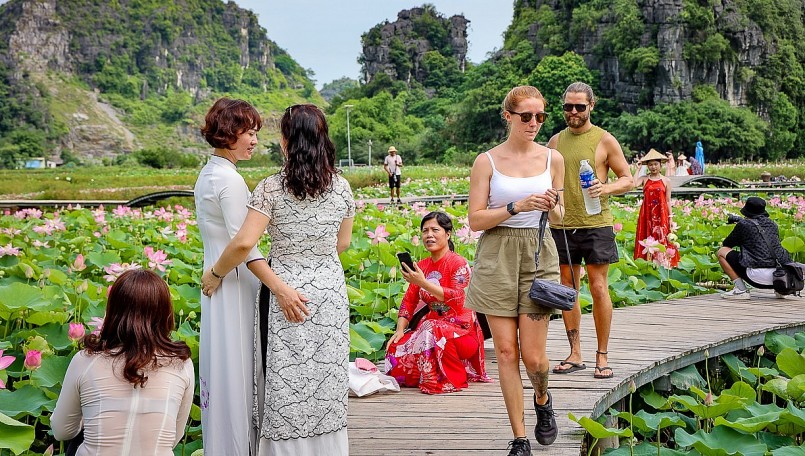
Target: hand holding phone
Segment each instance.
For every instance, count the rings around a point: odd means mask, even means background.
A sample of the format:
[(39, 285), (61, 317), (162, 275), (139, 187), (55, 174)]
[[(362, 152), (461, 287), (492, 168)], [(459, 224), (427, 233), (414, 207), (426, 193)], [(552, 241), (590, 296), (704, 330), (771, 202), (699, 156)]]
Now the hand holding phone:
[(399, 260), (401, 264), (406, 265), (410, 271), (415, 271), (415, 269), (413, 261), (409, 253), (407, 252), (401, 252), (397, 253), (398, 260)]

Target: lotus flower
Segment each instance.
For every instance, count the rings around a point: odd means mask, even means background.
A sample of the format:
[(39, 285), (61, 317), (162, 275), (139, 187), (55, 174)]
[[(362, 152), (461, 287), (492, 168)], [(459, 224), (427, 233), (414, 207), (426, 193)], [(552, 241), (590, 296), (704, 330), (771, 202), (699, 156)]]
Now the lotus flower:
[(71, 340), (75, 341), (79, 340), (84, 336), (86, 332), (85, 327), (82, 323), (70, 323), (69, 325), (68, 336)]
[(42, 358), (42, 352), (38, 350), (28, 350), (25, 356), (25, 359), (23, 365), (25, 369), (31, 370), (35, 370), (41, 366)]
[(104, 321), (104, 319), (99, 317), (92, 317), (91, 321), (87, 323), (87, 325), (94, 328), (92, 332), (93, 335), (99, 335), (103, 325)]
[(3, 350), (0, 350), (0, 370), (6, 369), (9, 366), (15, 361), (15, 357), (10, 355), (3, 356)]
[(155, 269), (163, 272), (166, 270), (165, 265), (170, 265), (173, 261), (167, 259), (167, 254), (162, 250), (158, 250), (154, 251), (153, 247), (147, 246), (144, 249), (144, 253), (149, 260), (148, 264), (149, 268)]
[(613, 225), (613, 229), (615, 233), (621, 232), (623, 229), (623, 224), (621, 223), (616, 223)]
[(372, 239), (372, 244), (377, 244), (380, 242), (387, 242), (386, 238), (391, 234), (385, 230), (385, 225), (381, 224), (382, 225), (378, 225), (374, 231), (366, 231), (369, 238)]
[(0, 257), (8, 255), (15, 256), (19, 256), (20, 254), (20, 249), (18, 248), (13, 247), (11, 243), (9, 243), (5, 246), (0, 248)]
[(141, 266), (137, 263), (121, 263), (114, 263), (110, 265), (103, 268), (107, 274), (103, 277), (109, 282), (113, 282), (124, 272), (131, 269), (141, 269)]
[(643, 247), (642, 254), (653, 255), (660, 251), (658, 246), (660, 243), (656, 240), (650, 236), (644, 240), (638, 242)]
[(72, 265), (72, 270), (75, 271), (81, 271), (87, 268), (86, 267), (84, 256), (82, 254), (78, 254), (73, 264)]

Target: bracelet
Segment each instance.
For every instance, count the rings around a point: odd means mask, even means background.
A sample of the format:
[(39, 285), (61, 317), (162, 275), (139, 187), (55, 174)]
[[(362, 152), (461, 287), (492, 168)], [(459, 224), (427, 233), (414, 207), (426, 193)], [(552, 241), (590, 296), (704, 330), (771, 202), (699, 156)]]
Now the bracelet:
[(220, 280), (221, 280), (225, 277), (218, 274), (214, 271), (214, 267), (211, 267), (210, 270), (211, 274), (216, 278)]

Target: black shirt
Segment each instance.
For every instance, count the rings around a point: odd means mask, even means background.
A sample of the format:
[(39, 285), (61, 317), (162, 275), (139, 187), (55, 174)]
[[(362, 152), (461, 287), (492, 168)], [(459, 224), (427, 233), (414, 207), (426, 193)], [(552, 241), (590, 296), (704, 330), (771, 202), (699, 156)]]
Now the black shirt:
[(740, 264), (747, 268), (775, 268), (778, 260), (782, 265), (791, 261), (789, 253), (782, 247), (779, 239), (778, 226), (768, 216), (760, 216), (749, 219), (741, 219), (723, 242), (725, 247), (740, 247)]

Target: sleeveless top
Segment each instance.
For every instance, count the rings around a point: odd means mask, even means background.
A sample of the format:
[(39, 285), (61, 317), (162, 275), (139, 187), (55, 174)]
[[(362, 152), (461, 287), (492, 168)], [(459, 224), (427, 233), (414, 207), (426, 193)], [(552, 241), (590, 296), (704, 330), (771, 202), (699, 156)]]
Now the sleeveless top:
[[(505, 175), (496, 170), (492, 156), (489, 152), (485, 152), (491, 164), (493, 173), (490, 182), (490, 192), (488, 202), (488, 208), (492, 209), (505, 206), (510, 202), (520, 200), (531, 194), (544, 194), (552, 185), (551, 172), (551, 158), (552, 150), (548, 149), (546, 170), (539, 175), (527, 177), (513, 177)], [(534, 211), (520, 212), (497, 226), (517, 228), (538, 228), (542, 211)]]
[[(593, 215), (587, 214), (584, 203), (579, 176), (581, 161), (587, 159), (595, 170), (595, 151), (602, 138), (607, 132), (600, 127), (594, 126), (589, 130), (580, 134), (573, 133), (568, 127), (559, 133), (556, 149), (563, 155), (565, 168), (564, 196), (565, 214), (563, 224), (551, 225), (565, 229), (588, 228), (599, 228), (613, 225), (613, 219), (608, 202), (608, 196), (601, 196), (601, 213)], [(596, 176), (603, 183), (607, 181), (607, 176)]]

